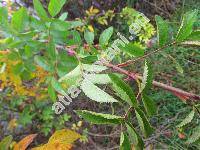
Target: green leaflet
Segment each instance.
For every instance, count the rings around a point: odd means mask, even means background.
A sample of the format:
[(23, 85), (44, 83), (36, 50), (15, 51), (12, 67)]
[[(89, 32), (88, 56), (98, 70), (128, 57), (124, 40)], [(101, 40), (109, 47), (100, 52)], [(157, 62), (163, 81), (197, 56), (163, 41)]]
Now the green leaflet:
[(163, 46), (164, 45), (168, 42), (169, 38), (169, 28), (167, 22), (163, 20), (160, 16), (155, 16), (155, 18), (157, 26), (157, 37), (159, 45), (159, 46)]
[(50, 0), (50, 2), (48, 6), (48, 10), (51, 16), (53, 17), (57, 15), (60, 11), (63, 6), (66, 2), (66, 0)]
[(193, 31), (189, 36), (187, 39), (188, 40), (200, 41), (200, 30), (195, 30), (197, 31)]
[(82, 117), (87, 121), (95, 124), (120, 124), (122, 122), (123, 118), (124, 117), (114, 115), (99, 113), (94, 112), (86, 110), (76, 110), (75, 112)]
[(113, 27), (110, 27), (108, 28), (102, 32), (99, 39), (99, 43), (101, 47), (103, 47), (109, 44), (108, 43), (108, 42), (111, 37), (113, 33)]
[(144, 146), (143, 140), (142, 139), (131, 124), (130, 123), (126, 123), (127, 133), (128, 131), (129, 138), (131, 142), (134, 146), (135, 150), (143, 150)]
[(121, 132), (120, 141), (120, 150), (131, 150), (131, 145), (129, 141), (129, 139), (126, 133)]
[(188, 12), (183, 16), (183, 17), (180, 28), (179, 29), (176, 39), (176, 41), (180, 42), (181, 41), (185, 40), (192, 32), (193, 26), (197, 19), (198, 11), (199, 10), (193, 10)]
[(40, 1), (41, 0), (33, 0), (34, 9), (35, 9), (39, 17), (43, 20), (48, 20), (48, 16)]
[(34, 59), (35, 62), (41, 67), (45, 70), (48, 71), (52, 71), (52, 68), (44, 58), (40, 56), (35, 56)]
[(188, 140), (187, 139), (186, 143), (189, 144), (193, 143), (200, 139), (200, 125), (198, 126), (193, 130), (192, 134)]
[(151, 65), (146, 59), (144, 69), (142, 80), (142, 81), (140, 89), (140, 94), (142, 91), (146, 91), (151, 88), (152, 83), (153, 79), (153, 74)]
[[(87, 77), (92, 77), (95, 73), (99, 73), (107, 69), (107, 67), (98, 65), (94, 65), (82, 64), (83, 65), (78, 65), (75, 69), (65, 75), (59, 79), (59, 82), (65, 82), (69, 85), (73, 85), (76, 84), (76, 81), (80, 80), (83, 74), (83, 70), (84, 71), (88, 72), (89, 76)], [(103, 76), (98, 75), (93, 79), (91, 79), (92, 81), (99, 83)], [(109, 82), (108, 81), (108, 77), (106, 77), (105, 82)], [(104, 82), (102, 83), (103, 85), (104, 83)]]
[(130, 86), (125, 83), (125, 82), (116, 75), (114, 74), (109, 74), (109, 76), (112, 81), (114, 89), (121, 98), (121, 99), (125, 101), (130, 105), (135, 107), (136, 105), (137, 107), (137, 102), (134, 94)]
[(109, 76), (107, 75), (109, 74), (88, 74), (86, 77), (88, 80), (94, 84), (107, 84), (111, 83), (111, 80)]
[(181, 123), (177, 125), (177, 128), (180, 128), (186, 125), (191, 122), (194, 117), (195, 112), (192, 110), (187, 117), (183, 120), (182, 121)]
[(128, 43), (130, 44), (126, 44), (125, 47), (121, 46), (120, 49), (124, 52), (130, 55), (131, 56), (137, 57), (145, 55), (144, 54), (144, 49), (140, 44), (136, 43)]
[(6, 137), (0, 142), (0, 150), (9, 150), (9, 147), (12, 141), (13, 137), (11, 135)]
[(135, 108), (135, 111), (139, 126), (140, 126), (140, 128), (144, 135), (146, 137), (150, 136), (154, 131), (154, 130), (150, 124), (148, 120), (143, 111), (139, 108)]
[(84, 79), (81, 84), (81, 88), (87, 97), (91, 99), (92, 100), (102, 103), (102, 102), (113, 103), (111, 102), (116, 102), (118, 101), (111, 96), (102, 90), (91, 82), (89, 80), (85, 79)]
[(84, 38), (89, 45), (92, 45), (94, 40), (94, 33), (93, 32), (89, 32), (87, 29), (84, 33)]
[(67, 95), (65, 91), (63, 89), (60, 83), (54, 78), (52, 78), (51, 81), (51, 86), (59, 93), (63, 95)]
[(28, 22), (28, 16), (26, 8), (22, 8), (24, 7), (21, 8), (13, 14), (12, 21), (11, 19), (11, 24), (14, 29), (19, 32), (23, 31), (25, 28), (25, 26)]
[(0, 26), (4, 25), (5, 26), (9, 25), (8, 24), (8, 12), (6, 7), (0, 7)]
[(56, 93), (54, 89), (51, 84), (49, 84), (48, 89), (48, 94), (52, 101), (55, 102), (56, 102), (56, 97), (57, 99)]
[(146, 111), (149, 116), (155, 115), (157, 112), (157, 108), (155, 102), (148, 96), (143, 93), (142, 95), (142, 99), (144, 106), (144, 107)]

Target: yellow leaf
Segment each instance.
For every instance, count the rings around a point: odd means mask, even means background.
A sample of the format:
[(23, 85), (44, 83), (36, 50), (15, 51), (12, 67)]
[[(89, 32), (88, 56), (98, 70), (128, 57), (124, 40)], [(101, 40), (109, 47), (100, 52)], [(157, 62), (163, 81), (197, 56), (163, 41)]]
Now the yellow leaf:
[(92, 25), (88, 25), (88, 28), (90, 32), (94, 32), (94, 29)]
[(81, 135), (71, 130), (67, 129), (63, 129), (63, 130), (56, 131), (50, 138), (48, 143), (53, 143), (57, 142), (65, 144), (71, 144), (75, 141), (81, 137)]
[(29, 135), (24, 138), (14, 146), (14, 150), (26, 150), (26, 149), (37, 135), (38, 134), (31, 134)]
[(72, 146), (71, 144), (64, 144), (57, 142), (55, 143), (49, 143), (39, 147), (34, 148), (31, 150), (71, 150)]
[(15, 119), (14, 119), (10, 120), (10, 122), (8, 124), (8, 125), (7, 129), (9, 130), (13, 130), (16, 126), (17, 128), (17, 120)]

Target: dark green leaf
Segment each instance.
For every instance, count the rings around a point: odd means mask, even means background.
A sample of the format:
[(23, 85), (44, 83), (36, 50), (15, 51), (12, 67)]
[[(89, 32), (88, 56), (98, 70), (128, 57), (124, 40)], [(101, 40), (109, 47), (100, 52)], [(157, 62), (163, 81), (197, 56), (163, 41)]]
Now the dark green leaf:
[(131, 144), (133, 144), (135, 149), (136, 150), (143, 150), (144, 146), (143, 140), (142, 139), (131, 124), (130, 123), (126, 123), (126, 126), (130, 141), (131, 141)]
[(185, 40), (192, 32), (194, 23), (197, 21), (198, 10), (194, 10), (187, 12), (183, 17), (183, 21), (182, 19), (181, 25), (178, 32), (176, 39), (178, 42), (181, 41)]
[(99, 113), (94, 112), (86, 110), (76, 110), (75, 112), (82, 117), (87, 121), (95, 124), (120, 124), (122, 121), (123, 117), (114, 115)]
[(157, 26), (157, 38), (158, 40), (159, 46), (163, 46), (164, 45), (168, 42), (169, 38), (169, 28), (167, 22), (163, 20), (160, 16), (156, 16), (155, 18)]
[(121, 132), (120, 141), (120, 150), (131, 150), (131, 145), (129, 141), (129, 139), (126, 133)]
[(195, 30), (197, 31), (193, 31), (187, 39), (189, 40), (193, 40), (196, 41), (196, 40), (200, 41), (200, 30)]
[(121, 79), (116, 75), (114, 74), (109, 74), (110, 79), (112, 80), (113, 86), (114, 89), (117, 93), (122, 99), (122, 100), (126, 101), (129, 105), (134, 106), (134, 107), (137, 106), (137, 102), (134, 94), (130, 86), (128, 85)]
[(130, 44), (126, 44), (125, 47), (121, 46), (120, 49), (124, 52), (130, 55), (131, 56), (137, 57), (145, 55), (144, 54), (144, 49), (140, 44), (136, 43), (128, 43)]
[(138, 121), (138, 125), (139, 123), (140, 128), (144, 135), (146, 137), (150, 136), (154, 131), (154, 130), (150, 124), (147, 118), (144, 113), (140, 108), (136, 108), (135, 110), (137, 119)]
[(149, 97), (143, 93), (142, 96), (142, 100), (146, 111), (149, 116), (151, 116), (157, 113), (157, 108), (155, 102)]

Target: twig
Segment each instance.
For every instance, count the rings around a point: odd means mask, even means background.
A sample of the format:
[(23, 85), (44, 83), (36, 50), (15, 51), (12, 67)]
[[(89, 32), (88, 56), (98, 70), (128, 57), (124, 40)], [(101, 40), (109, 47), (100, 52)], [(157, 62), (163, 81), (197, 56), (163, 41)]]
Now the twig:
[[(191, 100), (190, 99), (194, 100), (198, 101), (196, 100), (200, 100), (200, 96), (195, 94), (184, 91), (178, 88), (173, 87), (159, 82), (155, 81), (154, 80), (152, 84), (155, 86), (171, 92), (174, 94), (187, 98), (187, 100)], [(138, 75), (137, 73), (133, 73), (125, 70), (119, 67), (112, 64), (107, 63), (103, 63), (104, 65), (117, 71), (118, 72), (119, 72), (128, 76), (135, 80), (140, 79), (138, 80), (142, 80), (142, 76)]]
[(141, 60), (147, 57), (160, 51), (166, 48), (176, 44), (176, 42), (172, 42), (172, 43), (165, 45), (164, 46), (153, 51), (142, 56), (138, 58), (133, 60), (129, 60), (123, 63), (116, 65), (119, 67), (125, 67), (139, 60)]

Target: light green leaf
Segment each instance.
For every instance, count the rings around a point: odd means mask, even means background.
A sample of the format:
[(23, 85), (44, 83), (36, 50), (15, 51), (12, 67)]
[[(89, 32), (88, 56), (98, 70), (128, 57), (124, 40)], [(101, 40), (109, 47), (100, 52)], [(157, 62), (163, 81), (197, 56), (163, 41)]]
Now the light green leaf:
[(34, 9), (35, 9), (39, 17), (44, 20), (48, 20), (48, 16), (40, 1), (41, 0), (33, 0)]
[(144, 70), (143, 74), (142, 81), (140, 89), (140, 94), (142, 91), (146, 91), (151, 88), (152, 83), (153, 79), (153, 76), (151, 64), (146, 60), (145, 63)]
[(120, 150), (131, 150), (131, 145), (129, 141), (129, 139), (126, 133), (121, 132), (120, 141)]
[(75, 68), (75, 69), (70, 72), (59, 79), (59, 82), (64, 82), (68, 84), (69, 85), (76, 85), (76, 81), (80, 79), (81, 77), (81, 69), (79, 65)]
[(48, 71), (52, 71), (52, 69), (49, 65), (48, 63), (43, 57), (39, 56), (35, 56), (34, 59), (35, 62), (41, 67), (45, 70)]
[(87, 97), (88, 97), (92, 100), (102, 103), (102, 102), (113, 103), (111, 102), (116, 102), (118, 101), (111, 96), (102, 90), (91, 82), (89, 80), (85, 79), (84, 79), (81, 84), (81, 88)]
[(200, 45), (200, 40), (198, 41), (185, 41), (180, 44), (183, 44), (184, 45), (197, 46), (199, 47)]
[(67, 95), (65, 91), (63, 89), (60, 83), (54, 78), (52, 78), (51, 81), (51, 86), (59, 93), (65, 96), (66, 95)]
[(86, 78), (91, 82), (94, 84), (107, 84), (111, 83), (111, 81), (110, 77), (106, 74), (89, 74), (84, 78)]
[(177, 125), (177, 128), (180, 128), (186, 125), (191, 122), (194, 117), (195, 112), (193, 111), (191, 111), (189, 115), (183, 120), (182, 121), (181, 123)]
[(137, 57), (145, 55), (144, 54), (144, 49), (140, 44), (136, 43), (130, 43), (126, 45), (124, 46), (126, 47), (121, 46), (120, 49), (124, 52), (130, 55), (130, 56)]
[(197, 21), (198, 10), (194, 10), (187, 12), (183, 17), (180, 28), (179, 29), (176, 39), (179, 42), (185, 40), (192, 32), (194, 23)]
[(66, 2), (66, 0), (50, 0), (50, 2), (48, 6), (48, 10), (51, 16), (54, 17), (58, 14), (63, 6)]
[(130, 123), (126, 123), (126, 126), (130, 141), (131, 141), (131, 144), (133, 144), (135, 149), (138, 150), (143, 150), (144, 146), (143, 140), (142, 139), (131, 124)]
[(135, 107), (136, 105), (137, 107), (137, 102), (134, 94), (130, 86), (128, 85), (121, 79), (116, 75), (114, 74), (109, 74), (110, 79), (112, 80), (113, 86), (114, 89), (121, 98), (121, 99), (125, 101), (130, 105)]
[(93, 65), (86, 64), (81, 65), (83, 66), (83, 69), (89, 72), (99, 73), (106, 70), (107, 68), (107, 67), (99, 65), (97, 65), (91, 64)]
[(154, 131), (154, 130), (150, 124), (147, 118), (144, 113), (140, 108), (136, 108), (135, 110), (137, 121), (138, 119), (138, 123), (140, 127), (140, 128), (144, 135), (146, 137), (150, 136)]
[(188, 144), (194, 143), (195, 142), (200, 139), (200, 125), (198, 126), (193, 130), (192, 134), (186, 142)]
[(169, 38), (169, 28), (167, 22), (163, 20), (160, 16), (155, 16), (155, 18), (157, 26), (157, 37), (159, 45), (159, 46), (163, 46), (164, 45), (168, 42)]
[(94, 33), (93, 32), (89, 32), (87, 29), (84, 33), (84, 38), (89, 45), (92, 45), (94, 40)]
[(53, 102), (56, 102), (56, 97), (57, 99), (56, 93), (54, 89), (51, 84), (48, 86), (48, 94)]
[(0, 142), (0, 150), (9, 150), (9, 147), (12, 141), (13, 137), (10, 135), (6, 137)]
[(142, 99), (144, 106), (144, 107), (146, 111), (149, 116), (155, 115), (157, 112), (157, 108), (155, 102), (148, 96), (143, 93), (142, 95)]
[(124, 117), (114, 115), (99, 113), (94, 112), (86, 110), (76, 110), (75, 112), (82, 117), (87, 121), (95, 124), (120, 124), (122, 122), (123, 118)]
[(113, 33), (113, 27), (110, 27), (108, 28), (102, 32), (99, 39), (99, 43), (101, 47), (103, 47), (109, 44), (108, 43), (108, 42), (111, 37)]
[(25, 31), (25, 25), (27, 24), (28, 20), (28, 16), (26, 8), (22, 8), (24, 7), (21, 8), (13, 14), (11, 22), (12, 27), (19, 32), (23, 31), (24, 29)]
[(68, 16), (68, 12), (66, 12), (62, 14), (59, 18), (59, 20), (64, 21), (66, 20)]

